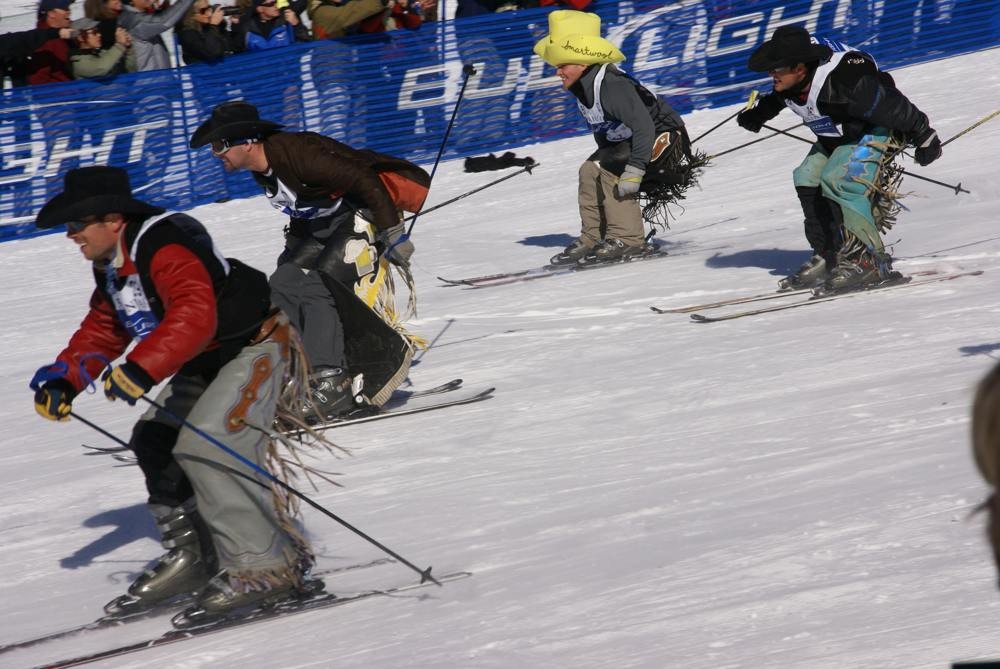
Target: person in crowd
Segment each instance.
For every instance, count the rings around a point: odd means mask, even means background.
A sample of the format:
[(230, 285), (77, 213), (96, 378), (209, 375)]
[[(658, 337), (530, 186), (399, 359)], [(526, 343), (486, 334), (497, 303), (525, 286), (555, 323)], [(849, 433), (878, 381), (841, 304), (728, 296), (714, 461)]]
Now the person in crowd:
[(387, 5), (388, 0), (307, 0), (307, 13), (312, 25), (313, 34), (316, 39), (333, 39), (342, 37), (355, 30), (361, 21), (370, 18), (379, 20)]
[(53, 39), (60, 39), (69, 40), (72, 36), (72, 27), (58, 28), (48, 27), (0, 34), (0, 58), (4, 59), (23, 58), (28, 56), (46, 42)]
[(345, 327), (356, 325), (356, 319), (373, 311), (375, 297), (365, 297), (362, 311), (353, 310), (358, 297), (383, 282), (389, 268), (379, 260), (380, 253), (396, 264), (406, 265), (413, 250), (412, 242), (402, 240), (401, 210), (417, 211), (422, 205), (431, 181), (426, 171), (407, 161), (366, 150), (358, 150), (324, 136), (308, 132), (281, 132), (282, 125), (261, 119), (257, 108), (244, 101), (230, 101), (217, 106), (190, 139), (191, 149), (207, 145), (229, 171), (249, 170), (273, 207), (289, 216), (285, 248), (270, 279), (272, 298), (299, 330), (313, 370), (311, 378), (315, 411), (323, 419), (336, 417), (354, 409), (361, 393), (357, 386), (358, 374), (364, 373), (363, 398), (379, 407), (405, 378), (412, 352), (408, 340), (376, 316), (376, 331), (364, 332), (364, 359), (379, 369), (353, 369)]
[(792, 176), (805, 218), (806, 236), (813, 250), (813, 257), (780, 285), (787, 289), (823, 284), (830, 291), (850, 290), (880, 283), (893, 277), (890, 258), (880, 234), (893, 223), (887, 209), (872, 206), (876, 199), (892, 202), (896, 193), (883, 193), (878, 187), (883, 171), (907, 143), (916, 147), (914, 158), (919, 165), (928, 165), (942, 155), (941, 143), (925, 115), (897, 89), (891, 75), (880, 71), (871, 55), (836, 43), (816, 40), (803, 26), (781, 26), (749, 56), (748, 69), (770, 74), (774, 90), (761, 97), (754, 108), (742, 111), (736, 119), (740, 126), (755, 133), (787, 107), (800, 117), (818, 138)]
[(233, 53), (239, 49), (230, 30), (222, 7), (218, 5), (213, 6), (206, 0), (196, 0), (176, 33), (181, 48), (183, 61), (187, 64), (220, 61), (225, 55)]
[(166, 9), (155, 11), (154, 0), (132, 0), (124, 8), (118, 19), (119, 25), (125, 28), (131, 36), (135, 53), (138, 71), (147, 71), (171, 68), (171, 63), (169, 53), (161, 35), (182, 20), (195, 0), (178, 0)]
[(557, 10), (549, 14), (549, 33), (535, 45), (534, 53), (554, 67), (563, 87), (577, 99), (579, 109), (593, 132), (598, 148), (582, 165), (579, 172), (579, 209), (582, 223), (580, 236), (549, 262), (556, 264), (585, 264), (628, 260), (651, 250), (651, 245), (646, 243), (643, 219), (637, 196), (650, 163), (671, 146), (682, 149), (676, 153), (681, 157), (690, 151), (686, 130), (679, 115), (664, 101), (613, 65), (625, 59), (619, 49), (600, 36), (600, 19), (596, 14), (567, 10)]
[[(26, 68), (26, 82), (31, 85), (53, 83), (73, 80), (69, 59), (70, 41), (58, 35), (44, 42), (31, 53)], [(73, 0), (40, 0), (38, 7), (38, 19), (37, 29), (42, 30), (54, 29), (59, 30), (70, 28), (70, 6)]]
[(70, 54), (71, 65), (73, 76), (77, 79), (100, 77), (135, 71), (136, 66), (134, 53), (131, 49), (131, 39), (127, 31), (121, 27), (116, 28), (116, 41), (109, 49), (102, 49), (98, 22), (94, 19), (82, 18), (71, 23), (73, 29), (77, 31), (76, 45)]
[(405, 0), (389, 0), (385, 9), (381, 13), (363, 20), (357, 26), (358, 32), (366, 34), (384, 32), (388, 30), (404, 29), (417, 30), (423, 22), (423, 14), (421, 4), (415, 1)]
[(308, 27), (302, 23), (297, 13), (289, 7), (278, 8), (278, 0), (253, 0), (253, 11), (241, 19), (235, 32), (237, 40), (245, 51), (251, 52), (283, 47), (298, 42), (306, 42), (312, 39)]
[[(40, 230), (66, 225), (68, 237), (93, 266), (95, 285), (86, 317), (54, 363), (40, 368), (32, 380), (36, 412), (53, 421), (68, 420), (74, 398), (100, 374), (105, 397), (134, 405), (162, 381), (166, 384), (135, 426), (129, 443), (147, 483), (149, 509), (161, 532), (166, 554), (105, 608), (110, 612), (141, 610), (186, 593), (199, 593), (190, 617), (213, 617), (291, 596), (303, 588), (313, 555), (285, 505), (273, 496), (269, 481), (205, 439), (206, 434), (266, 470), (270, 427), (283, 401), (284, 371), (297, 350), (286, 317), (271, 305), (266, 278), (261, 272), (219, 252), (204, 226), (192, 217), (164, 210), (134, 197), (125, 171), (115, 166), (95, 166), (69, 170), (62, 190), (40, 210), (35, 223)], [(196, 429), (181, 429), (184, 420)]]
[(101, 49), (108, 49), (118, 42), (116, 31), (118, 24), (118, 18), (123, 8), (122, 0), (84, 0), (84, 17), (96, 20), (99, 24), (98, 29), (101, 36)]

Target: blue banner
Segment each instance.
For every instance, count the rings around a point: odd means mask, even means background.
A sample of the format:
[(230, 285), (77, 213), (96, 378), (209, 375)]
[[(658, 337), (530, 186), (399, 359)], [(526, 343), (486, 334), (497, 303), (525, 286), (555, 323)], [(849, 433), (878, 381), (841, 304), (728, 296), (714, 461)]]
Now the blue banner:
[[(532, 9), (422, 25), (419, 29), (300, 44), (271, 51), (234, 55), (218, 63), (101, 79), (4, 90), (0, 125), (0, 240), (35, 235), (33, 220), (40, 207), (62, 187), (62, 175), (73, 167), (111, 163), (127, 168), (138, 197), (170, 209), (183, 209), (223, 199), (253, 196), (261, 192), (247, 174), (226, 174), (207, 149), (189, 150), (188, 139), (216, 103), (243, 98), (259, 106), (263, 118), (285, 124), (288, 129), (317, 131), (357, 147), (366, 147), (429, 164), (437, 154), (462, 83), (465, 63), (474, 66), (444, 157), (452, 159), (585, 133), (573, 98), (563, 91), (552, 69), (531, 53), (532, 45), (547, 32), (547, 9)], [(870, 52), (884, 70), (1000, 45), (1000, 4), (994, 0), (697, 0), (612, 2), (599, 0), (594, 4), (606, 35), (628, 58), (621, 66), (681, 112), (741, 102), (753, 86), (766, 87), (766, 80), (745, 68), (750, 53), (780, 25), (800, 24), (815, 34)]]

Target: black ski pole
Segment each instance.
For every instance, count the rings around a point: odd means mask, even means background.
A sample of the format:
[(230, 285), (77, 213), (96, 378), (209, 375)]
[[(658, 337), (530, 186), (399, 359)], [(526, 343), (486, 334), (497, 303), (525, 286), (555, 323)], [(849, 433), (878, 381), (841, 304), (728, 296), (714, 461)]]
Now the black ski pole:
[[(463, 67), (463, 81), (453, 111), (439, 147), (430, 175), (430, 183), (432, 183), (452, 129), (469, 80), (472, 75), (477, 74), (475, 69), (472, 65), (466, 64)], [(410, 219), (410, 223), (405, 233), (393, 246), (409, 239), (412, 230), (421, 212), (417, 212)]]
[(950, 143), (956, 139), (990, 120), (1000, 114), (1000, 110), (997, 110), (986, 116), (942, 143), (942, 147)]
[[(900, 172), (906, 175), (948, 188), (954, 191), (956, 195), (962, 192), (969, 194), (971, 193), (962, 187), (961, 183), (954, 185), (939, 181), (910, 172), (900, 168)], [(763, 127), (778, 133), (783, 134), (806, 143), (813, 144), (814, 142), (810, 140), (770, 126), (764, 125)]]
[[(714, 159), (721, 156), (772, 138), (787, 131), (776, 130), (773, 134), (753, 140), (710, 156), (709, 159)], [(789, 128), (786, 130), (793, 130), (806, 124), (801, 123), (797, 125)], [(773, 128), (768, 128), (773, 130)]]
[[(419, 214), (426, 214), (444, 207), (509, 179), (526, 172), (530, 174), (533, 168), (537, 167), (541, 163), (533, 163), (505, 176), (438, 204), (429, 208), (423, 209)], [(414, 214), (406, 220), (408, 221), (416, 218), (418, 214)]]
[(750, 94), (747, 102), (743, 107), (721, 122), (709, 129), (690, 142), (692, 145), (696, 142), (715, 130), (738, 116), (743, 111), (752, 108), (758, 95), (756, 90), (753, 90)]
[(127, 449), (131, 450), (131, 449), (128, 443), (94, 423), (84, 418), (75, 412), (71, 411), (69, 416), (79, 421)]
[(325, 515), (374, 545), (384, 552), (421, 575), (421, 584), (429, 580), (441, 587), (440, 582), (431, 575), (431, 567), (421, 570), (408, 560), (341, 518), (295, 488), (289, 485), (273, 474), (219, 441), (185, 419), (178, 416), (162, 405), (151, 399), (146, 395), (141, 395), (142, 399), (165, 414), (252, 469), (286, 491), (294, 495)]

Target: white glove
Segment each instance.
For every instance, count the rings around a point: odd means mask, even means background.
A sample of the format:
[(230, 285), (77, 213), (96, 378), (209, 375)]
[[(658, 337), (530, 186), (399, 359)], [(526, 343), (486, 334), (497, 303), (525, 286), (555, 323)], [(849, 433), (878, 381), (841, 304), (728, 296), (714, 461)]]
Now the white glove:
[(617, 188), (619, 196), (623, 198), (635, 195), (638, 191), (645, 174), (645, 170), (631, 165), (627, 165), (618, 180)]

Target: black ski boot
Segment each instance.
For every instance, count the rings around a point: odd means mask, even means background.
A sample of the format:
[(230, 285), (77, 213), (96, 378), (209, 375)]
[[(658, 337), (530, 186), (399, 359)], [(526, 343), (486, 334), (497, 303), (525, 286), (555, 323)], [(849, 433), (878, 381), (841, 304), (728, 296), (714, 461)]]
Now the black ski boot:
[(180, 597), (198, 592), (209, 580), (214, 567), (214, 550), (209, 546), (203, 551), (202, 542), (209, 541), (206, 528), (202, 529), (204, 540), (200, 539), (198, 525), (202, 523), (195, 510), (184, 505), (172, 509), (157, 506), (154, 511), (162, 537), (162, 545), (169, 550), (150, 568), (144, 571), (130, 586), (127, 593), (106, 604), (104, 608), (109, 615), (121, 615), (144, 610)]
[(305, 407), (305, 418), (308, 423), (315, 424), (342, 417), (361, 405), (360, 388), (355, 388), (355, 379), (341, 368), (337, 367), (331, 367), (318, 370), (309, 376), (310, 390), (310, 398)]
[(587, 246), (585, 242), (581, 239), (575, 240), (561, 252), (553, 256), (550, 260), (550, 265), (572, 265), (591, 252), (593, 247)]

